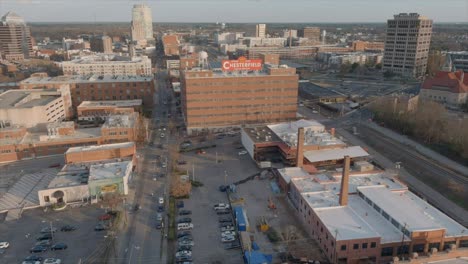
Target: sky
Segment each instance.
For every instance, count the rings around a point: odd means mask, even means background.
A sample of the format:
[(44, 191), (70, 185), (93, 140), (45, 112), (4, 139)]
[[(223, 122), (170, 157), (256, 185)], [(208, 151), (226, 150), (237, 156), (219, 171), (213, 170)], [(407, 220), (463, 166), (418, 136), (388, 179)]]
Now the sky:
[(385, 22), (395, 14), (405, 12), (416, 12), (424, 15), (432, 19), (436, 22), (468, 22), (468, 0), (148, 0), (144, 1), (138, 0), (0, 0), (0, 10), (1, 16), (9, 11), (13, 11), (24, 17), (27, 22), (125, 22), (131, 20), (131, 7), (137, 3), (146, 3), (152, 7), (153, 22), (266, 22), (314, 23), (347, 22)]

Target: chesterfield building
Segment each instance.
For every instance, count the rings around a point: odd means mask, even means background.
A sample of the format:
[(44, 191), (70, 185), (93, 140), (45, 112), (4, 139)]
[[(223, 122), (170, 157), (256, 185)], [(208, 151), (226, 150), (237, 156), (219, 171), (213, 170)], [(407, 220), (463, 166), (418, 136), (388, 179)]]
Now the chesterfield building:
[(253, 123), (263, 123), (283, 121), (295, 119), (297, 110), (298, 76), (295, 69), (280, 65), (262, 64), (262, 60), (247, 60), (241, 57), (239, 60), (223, 61), (218, 68), (205, 69), (199, 68), (183, 71), (181, 75), (181, 91), (182, 107), (188, 133), (204, 130), (221, 130)]

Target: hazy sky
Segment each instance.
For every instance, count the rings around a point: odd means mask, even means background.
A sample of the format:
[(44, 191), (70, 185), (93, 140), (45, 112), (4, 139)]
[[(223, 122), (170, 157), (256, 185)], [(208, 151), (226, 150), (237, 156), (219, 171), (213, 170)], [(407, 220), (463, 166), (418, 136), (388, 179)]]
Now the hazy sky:
[(16, 12), (30, 22), (83, 22), (104, 21), (131, 21), (131, 6), (136, 3), (148, 3), (152, 8), (154, 22), (298, 22), (384, 22), (394, 14), (402, 12), (417, 12), (425, 15), (437, 22), (468, 22), (468, 0), (153, 0), (149, 1), (127, 0), (0, 0), (0, 11), (1, 15), (11, 10)]

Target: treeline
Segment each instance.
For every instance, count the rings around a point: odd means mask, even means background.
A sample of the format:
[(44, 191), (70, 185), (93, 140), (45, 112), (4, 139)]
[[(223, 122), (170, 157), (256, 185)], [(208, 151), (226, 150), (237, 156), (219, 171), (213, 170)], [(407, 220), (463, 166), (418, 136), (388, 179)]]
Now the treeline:
[(420, 103), (413, 109), (409, 110), (408, 105), (404, 100), (400, 100), (394, 97), (389, 98), (383, 98), (372, 104), (371, 109), (375, 113), (374, 120), (388, 127), (422, 142), (438, 151), (442, 154), (462, 162), (468, 165), (468, 120), (447, 111), (443, 105), (433, 102)]

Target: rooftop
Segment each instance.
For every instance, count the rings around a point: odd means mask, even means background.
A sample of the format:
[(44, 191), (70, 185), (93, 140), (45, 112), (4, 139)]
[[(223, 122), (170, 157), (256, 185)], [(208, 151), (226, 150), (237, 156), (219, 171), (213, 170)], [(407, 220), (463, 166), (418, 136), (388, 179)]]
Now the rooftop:
[(109, 64), (107, 63), (122, 64), (124, 63), (127, 64), (145, 62), (150, 62), (150, 59), (146, 56), (133, 56), (135, 57), (122, 56), (114, 54), (94, 54), (96, 55), (83, 56), (77, 57), (70, 61), (65, 61), (61, 63), (66, 64)]
[(51, 102), (60, 97), (59, 93), (53, 95), (55, 90), (51, 91), (37, 90), (8, 90), (0, 95), (0, 109), (5, 109), (18, 108), (16, 109), (25, 108), (29, 108), (46, 105)]
[(142, 105), (142, 101), (141, 99), (138, 99), (134, 100), (125, 100), (105, 101), (84, 101), (77, 107), (79, 108), (94, 107), (129, 107), (140, 106)]
[(141, 76), (136, 76), (114, 75), (89, 75), (85, 76), (75, 75), (71, 75), (69, 76), (45, 77), (31, 77), (20, 82), (22, 84), (34, 84), (36, 85), (56, 83), (56, 84), (71, 83), (97, 83), (120, 82), (148, 82), (153, 80), (153, 77)]
[(46, 132), (28, 132), (22, 140), (21, 143), (26, 144), (30, 143), (37, 144), (50, 142), (57, 141), (61, 141), (65, 142), (68, 140), (87, 139), (91, 139), (99, 137), (101, 134), (101, 129), (98, 127), (94, 128), (86, 128), (76, 129), (73, 134), (67, 135), (60, 135), (48, 136)]
[(310, 162), (316, 162), (332, 160), (339, 160), (344, 158), (344, 156), (350, 156), (351, 158), (364, 157), (370, 155), (366, 151), (359, 146), (350, 146), (352, 147), (338, 148), (331, 149), (313, 150), (304, 152), (304, 157)]
[(309, 173), (302, 168), (300, 167), (285, 167), (287, 168), (282, 168), (277, 170), (278, 172), (285, 181), (285, 182), (289, 184), (291, 180), (291, 179), (310, 178), (311, 176)]
[(102, 127), (104, 128), (115, 127), (132, 127), (136, 120), (136, 118), (138, 114), (136, 113), (132, 113), (134, 114), (124, 115), (112, 115), (108, 117)]
[(359, 192), (372, 201), (376, 205), (377, 205), (393, 219), (394, 219), (402, 226), (406, 225), (406, 229), (411, 232), (416, 231), (446, 229), (446, 236), (461, 236), (466, 232), (466, 228), (456, 222), (414, 194), (408, 191), (393, 192), (383, 186), (371, 186), (367, 187), (358, 187)]
[(79, 147), (75, 147), (69, 148), (66, 152), (66, 154), (80, 152), (85, 152), (101, 150), (115, 149), (131, 147), (135, 145), (134, 142), (126, 142), (122, 143), (109, 144), (101, 145), (85, 146)]
[(62, 128), (74, 128), (75, 123), (72, 121), (67, 121), (65, 122), (56, 122), (48, 123), (47, 125), (47, 129)]
[(124, 161), (120, 162), (108, 163), (91, 165), (89, 175), (90, 173), (89, 179), (90, 181), (99, 180), (103, 180), (107, 179), (118, 178), (126, 176), (130, 171), (132, 167), (132, 162), (130, 161)]

